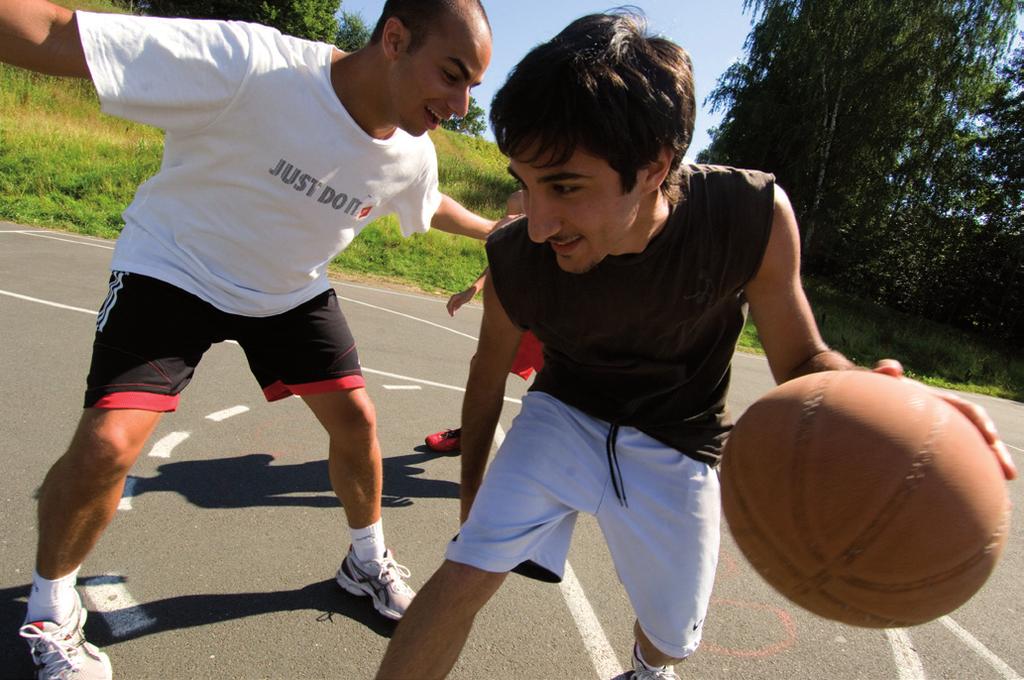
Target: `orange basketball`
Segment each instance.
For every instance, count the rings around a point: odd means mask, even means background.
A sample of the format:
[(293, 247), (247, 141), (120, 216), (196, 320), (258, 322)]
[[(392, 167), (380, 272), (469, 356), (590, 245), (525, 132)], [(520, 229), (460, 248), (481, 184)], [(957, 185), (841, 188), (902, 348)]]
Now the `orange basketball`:
[(918, 384), (866, 371), (837, 371), (808, 375), (778, 386), (752, 405), (736, 424), (726, 444), (721, 470), (723, 509), (736, 542), (749, 561), (772, 586), (795, 603), (820, 616), (860, 627), (898, 627), (920, 624), (946, 614), (966, 602), (986, 581), (1002, 552), (1009, 530), (1010, 504), (1001, 467), (976, 428), (962, 413)]

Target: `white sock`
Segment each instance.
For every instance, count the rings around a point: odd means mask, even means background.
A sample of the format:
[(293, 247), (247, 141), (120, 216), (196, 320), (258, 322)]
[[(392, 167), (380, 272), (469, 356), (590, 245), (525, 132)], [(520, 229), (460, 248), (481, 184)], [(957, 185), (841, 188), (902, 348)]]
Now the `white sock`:
[(77, 567), (73, 572), (63, 577), (52, 580), (42, 577), (34, 570), (31, 590), (28, 601), (27, 622), (48, 621), (60, 624), (64, 623), (74, 610), (76, 594), (74, 589), (79, 569)]
[(383, 559), (386, 550), (382, 525), (381, 519), (367, 527), (360, 529), (350, 529), (352, 546), (358, 561), (365, 563), (372, 561), (379, 561)]

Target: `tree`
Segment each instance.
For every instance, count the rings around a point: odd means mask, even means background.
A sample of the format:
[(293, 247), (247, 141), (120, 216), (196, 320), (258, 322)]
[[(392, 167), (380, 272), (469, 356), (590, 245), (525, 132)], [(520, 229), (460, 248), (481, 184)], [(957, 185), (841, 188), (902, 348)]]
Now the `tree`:
[(1024, 203), (1024, 44), (1003, 67), (1000, 81), (982, 110), (982, 131), (979, 141), (980, 172), (983, 213), (992, 226), (993, 237), (986, 242), (985, 262), (989, 265), (980, 271), (989, 284), (992, 293), (979, 300), (997, 322), (995, 330), (1000, 336), (1016, 340), (1019, 347), (1024, 341)]
[(340, 4), (339, 0), (143, 0), (136, 4), (148, 14), (159, 16), (171, 16), (204, 19), (220, 19), (256, 22), (274, 27), (286, 34), (318, 41), (333, 42), (338, 32), (338, 24), (335, 14)]
[(453, 117), (443, 121), (441, 126), (448, 130), (476, 137), (481, 137), (486, 130), (486, 123), (484, 111), (478, 104), (474, 98), (470, 97), (467, 113), (464, 117)]
[(977, 327), (978, 318), (969, 301), (978, 284), (978, 251), (969, 244), (991, 240), (994, 223), (982, 214), (977, 183), (977, 120), (996, 79), (996, 64), (1006, 53), (1022, 0), (853, 0), (841, 3), (818, 0), (744, 0), (758, 19), (746, 42), (747, 56), (724, 73), (708, 100), (726, 115), (701, 159), (773, 171), (791, 197), (801, 222), (805, 266), (809, 271), (826, 275), (842, 288), (920, 314)]
[(338, 29), (334, 44), (340, 49), (346, 52), (355, 52), (367, 44), (371, 36), (371, 32), (359, 12), (352, 12), (342, 11)]

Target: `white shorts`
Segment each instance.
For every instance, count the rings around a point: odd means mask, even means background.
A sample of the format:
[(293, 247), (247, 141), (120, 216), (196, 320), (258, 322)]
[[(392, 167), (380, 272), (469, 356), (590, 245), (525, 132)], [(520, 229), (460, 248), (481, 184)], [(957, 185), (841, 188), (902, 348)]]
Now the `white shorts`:
[(466, 522), (448, 548), (446, 559), (492, 572), (505, 573), (529, 560), (561, 579), (577, 514), (582, 511), (595, 516), (606, 540), (620, 581), (624, 585), (644, 634), (663, 653), (679, 659), (691, 655), (699, 645), (717, 565), (720, 536), (720, 501), (718, 473), (709, 466), (686, 456), (631, 427), (621, 427), (614, 442), (625, 505), (615, 494), (606, 447), (610, 424), (585, 414), (544, 393), (531, 392), (524, 398), (522, 409), (489, 469)]

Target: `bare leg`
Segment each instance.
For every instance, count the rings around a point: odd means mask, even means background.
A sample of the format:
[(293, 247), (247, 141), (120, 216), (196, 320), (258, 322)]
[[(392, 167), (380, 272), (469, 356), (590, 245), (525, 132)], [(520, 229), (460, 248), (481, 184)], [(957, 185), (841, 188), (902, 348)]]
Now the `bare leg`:
[(635, 621), (634, 628), (634, 632), (636, 640), (640, 648), (641, 655), (648, 665), (655, 666), (659, 666), (674, 665), (684, 660), (666, 655), (657, 649), (649, 640), (640, 627), (638, 621)]
[(36, 561), (37, 572), (44, 578), (55, 579), (69, 574), (83, 562), (111, 520), (122, 495), (125, 478), (162, 415), (148, 411), (85, 409), (68, 450), (50, 469), (41, 487), (38, 506), (39, 538)]
[(376, 417), (374, 407), (365, 389), (359, 389), (304, 396), (305, 401), (329, 434), (329, 474), (332, 486), (344, 508), (350, 528), (364, 528), (376, 522), (381, 516), (382, 472), (382, 457), (376, 433)]
[(430, 680), (446, 677), (458, 658), (470, 632), (475, 616), (502, 584), (507, 574), (487, 572), (465, 565), (446, 560), (416, 596), (397, 629), (388, 647), (377, 675), (378, 680)]

